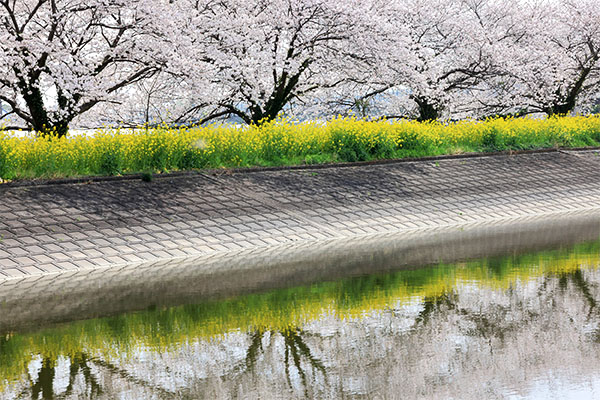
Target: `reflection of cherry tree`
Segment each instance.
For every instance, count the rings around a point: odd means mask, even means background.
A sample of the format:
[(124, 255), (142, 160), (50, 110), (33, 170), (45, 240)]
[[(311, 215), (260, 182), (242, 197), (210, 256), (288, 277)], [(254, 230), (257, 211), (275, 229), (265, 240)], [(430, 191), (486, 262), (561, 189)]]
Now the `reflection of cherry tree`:
[(127, 371), (105, 360), (91, 356), (84, 352), (78, 352), (69, 357), (68, 384), (62, 392), (56, 392), (56, 383), (58, 379), (57, 369), (58, 357), (45, 357), (41, 358), (41, 364), (36, 377), (28, 376), (29, 385), (16, 398), (24, 398), (30, 395), (32, 399), (47, 399), (63, 399), (77, 397), (98, 398), (104, 395), (111, 396), (117, 395), (111, 391), (112, 385), (103, 385), (103, 381), (118, 379), (142, 390), (146, 390), (162, 398), (172, 398), (175, 394), (136, 377)]
[[(559, 286), (562, 292), (566, 291), (569, 283), (578, 290), (587, 303), (589, 307), (587, 315), (587, 322), (600, 321), (600, 309), (598, 309), (596, 297), (593, 292), (593, 287), (598, 285), (589, 281), (581, 269), (578, 269), (569, 273), (564, 273), (559, 276)], [(600, 343), (600, 323), (598, 323), (593, 333), (593, 340), (598, 343)]]
[[(485, 311), (459, 306), (458, 292), (454, 291), (440, 294), (436, 296), (427, 296), (422, 299), (422, 310), (415, 319), (414, 329), (427, 324), (431, 320), (436, 318), (436, 313), (441, 315), (453, 312), (472, 323), (471, 327), (464, 332), (470, 335), (489, 339), (491, 345), (491, 338), (493, 337), (503, 341), (506, 336), (519, 330), (520, 323), (510, 316), (515, 305), (519, 308), (524, 308), (523, 300), (519, 300), (516, 304), (505, 305), (497, 304), (489, 304)], [(593, 292), (594, 285), (581, 269), (577, 269), (567, 272), (563, 272), (555, 276), (546, 276), (542, 278), (536, 291), (537, 295), (552, 299), (557, 294), (556, 290), (552, 290), (549, 281), (553, 278), (557, 280), (558, 287), (563, 294), (569, 289), (571, 295), (578, 293), (580, 297), (589, 308), (586, 317), (586, 322), (600, 321), (600, 311), (597, 307), (597, 302)], [(539, 316), (539, 314), (529, 310), (529, 317)], [(600, 327), (596, 330), (597, 340), (600, 341)], [(515, 292), (509, 288), (507, 292), (515, 296)]]
[[(526, 396), (530, 380), (551, 377), (600, 375), (600, 368), (595, 360), (600, 356), (599, 339), (600, 315), (598, 304), (600, 293), (600, 270), (582, 269), (506, 281), (499, 278), (510, 272), (500, 264), (488, 262), (486, 273), (490, 278), (489, 282), (465, 280), (448, 285), (437, 294), (386, 302), (386, 306), (369, 308), (360, 303), (361, 314), (341, 312), (343, 307), (326, 309), (317, 319), (283, 328), (265, 326), (245, 331), (232, 331), (222, 336), (186, 341), (160, 351), (147, 347), (131, 348), (110, 359), (77, 352), (68, 359), (68, 368), (57, 368), (57, 359), (40, 359), (27, 388), (21, 397), (63, 398), (71, 396), (109, 396), (126, 390), (140, 398), (152, 396), (161, 398), (204, 398), (263, 397), (273, 393), (281, 393), (290, 398), (336, 398), (368, 396), (373, 393), (392, 398), (399, 392), (406, 398), (426, 398), (503, 397), (505, 387), (516, 387)], [(354, 305), (352, 299), (382, 291), (384, 280), (371, 277), (349, 282), (340, 293), (350, 310)], [(415, 286), (426, 285), (428, 281), (424, 278), (414, 282)], [(59, 394), (57, 388), (61, 379), (65, 383)]]
[(79, 375), (82, 375), (85, 388), (83, 391), (87, 397), (93, 398), (97, 397), (103, 393), (101, 386), (98, 382), (98, 377), (93, 373), (89, 363), (90, 360), (86, 354), (80, 352), (70, 358), (68, 385), (63, 393), (55, 393), (55, 386), (57, 361), (57, 357), (43, 357), (41, 361), (41, 365), (36, 377), (28, 376), (30, 385), (17, 398), (24, 398), (29, 392), (32, 399), (38, 399), (40, 395), (44, 399), (51, 399), (66, 398), (73, 395), (73, 391), (76, 380)]
[(442, 306), (447, 310), (454, 309), (458, 294), (450, 292), (445, 292), (435, 296), (425, 296), (422, 300), (422, 304), (423, 308), (415, 319), (415, 328), (421, 325), (427, 324), (427, 323), (434, 313), (438, 312), (442, 312)]
[[(113, 362), (104, 357), (92, 356), (85, 352), (81, 351), (62, 359), (68, 366), (65, 378), (65, 365), (59, 366), (59, 357), (49, 356), (38, 359), (39, 368), (33, 368), (28, 376), (28, 384), (16, 397), (34, 399), (99, 398), (116, 396), (123, 390), (130, 391), (140, 397), (151, 396), (157, 398), (198, 398), (212, 383), (210, 378), (196, 378), (194, 382), (189, 382), (189, 387), (182, 387), (172, 390), (168, 382), (152, 379), (152, 374), (143, 378), (144, 373), (154, 369), (147, 363), (139, 363), (129, 364), (120, 360)], [(310, 397), (318, 375), (327, 383), (326, 368), (320, 359), (314, 356), (304, 337), (307, 333), (295, 326), (289, 326), (283, 329), (272, 329), (258, 328), (246, 334), (248, 338), (244, 359), (221, 378), (230, 383), (242, 383), (245, 378), (260, 376), (265, 364), (279, 363), (280, 369), (285, 372), (285, 379), (290, 390), (294, 390), (295, 375), (301, 387), (302, 397)], [(282, 358), (278, 358), (277, 348), (283, 344)], [(67, 386), (59, 390), (61, 381)], [(160, 368), (170, 369), (168, 364)]]
[[(293, 348), (300, 366), (310, 365), (310, 359), (302, 353), (294, 342), (295, 331), (313, 359), (320, 361), (327, 375), (327, 385), (312, 373), (312, 380), (304, 367), (309, 393), (290, 393), (290, 398), (333, 398), (365, 396), (372, 392), (392, 398), (399, 392), (406, 398), (449, 398), (503, 396), (502, 388), (515, 386), (526, 389), (531, 377), (542, 379), (553, 371), (573, 370), (585, 376), (599, 371), (595, 359), (600, 356), (600, 350), (582, 328), (585, 324), (598, 325), (600, 321), (596, 312), (589, 313), (599, 295), (600, 272), (577, 270), (566, 274), (545, 276), (513, 282), (507, 287), (496, 287), (474, 282), (463, 282), (440, 294), (423, 297), (408, 304), (400, 303), (356, 317), (344, 318), (334, 312), (286, 333), (264, 329), (245, 334), (244, 357), (231, 363), (237, 366), (224, 373), (203, 379), (188, 393), (205, 393), (253, 397), (288, 389), (296, 371)], [(297, 382), (303, 381), (298, 371)], [(502, 272), (490, 270), (491, 275)], [(289, 366), (286, 368), (286, 352)]]
[(308, 388), (307, 375), (302, 364), (302, 360), (306, 361), (312, 369), (313, 377), (316, 371), (320, 372), (326, 380), (326, 368), (320, 360), (312, 355), (311, 351), (301, 336), (306, 333), (299, 328), (294, 326), (290, 326), (277, 331), (260, 328), (249, 334), (251, 340), (247, 352), (245, 360), (245, 364), (248, 370), (254, 372), (256, 367), (259, 350), (263, 351), (263, 339), (266, 334), (273, 335), (280, 335), (283, 339), (285, 349), (284, 354), (284, 359), (285, 373), (289, 387), (293, 387), (290, 368), (292, 366), (289, 361), (291, 361), (299, 376), (306, 395), (308, 398)]

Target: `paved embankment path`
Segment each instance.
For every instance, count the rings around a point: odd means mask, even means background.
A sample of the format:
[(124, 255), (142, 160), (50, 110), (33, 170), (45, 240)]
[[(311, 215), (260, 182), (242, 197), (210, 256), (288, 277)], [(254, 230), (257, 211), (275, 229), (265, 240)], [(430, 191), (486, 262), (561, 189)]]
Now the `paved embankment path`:
[(268, 249), (278, 245), (294, 242), (317, 245), (321, 241), (354, 239), (375, 234), (387, 234), (473, 223), (490, 224), (521, 217), (526, 218), (564, 212), (581, 212), (600, 209), (600, 154), (596, 151), (561, 151), (545, 153), (400, 162), (380, 165), (202, 174), (158, 178), (151, 182), (134, 180), (19, 186), (0, 185), (0, 281), (72, 270), (119, 266), (232, 252), (247, 249)]

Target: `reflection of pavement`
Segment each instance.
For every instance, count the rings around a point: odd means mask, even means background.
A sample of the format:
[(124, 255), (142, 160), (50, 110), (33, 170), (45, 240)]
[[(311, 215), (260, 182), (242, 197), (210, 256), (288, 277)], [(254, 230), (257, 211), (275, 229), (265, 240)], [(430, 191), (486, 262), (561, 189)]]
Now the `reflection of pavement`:
[(158, 178), (151, 182), (123, 180), (90, 183), (19, 186), (0, 186), (0, 282), (68, 271), (91, 270), (101, 267), (120, 268), (130, 265), (162, 263), (175, 259), (180, 260), (222, 257), (228, 254), (260, 253), (289, 245), (316, 248), (321, 243), (354, 241), (374, 235), (407, 234), (415, 230), (432, 229), (462, 225), (480, 225), (567, 212), (585, 213), (600, 209), (600, 156), (595, 152), (568, 151), (521, 155), (450, 159), (434, 161), (404, 162), (380, 165), (216, 174)]
[(600, 210), (567, 213), (499, 221), (492, 225), (478, 223), (377, 235), (344, 240), (330, 239), (321, 241), (317, 244), (308, 242), (291, 242), (266, 248), (245, 249), (198, 256), (92, 269), (85, 269), (6, 280), (0, 284), (0, 332), (24, 329), (49, 323), (116, 314), (120, 312), (184, 304), (233, 296), (245, 293), (299, 285), (415, 266), (555, 248), (583, 241), (598, 239), (600, 232)]

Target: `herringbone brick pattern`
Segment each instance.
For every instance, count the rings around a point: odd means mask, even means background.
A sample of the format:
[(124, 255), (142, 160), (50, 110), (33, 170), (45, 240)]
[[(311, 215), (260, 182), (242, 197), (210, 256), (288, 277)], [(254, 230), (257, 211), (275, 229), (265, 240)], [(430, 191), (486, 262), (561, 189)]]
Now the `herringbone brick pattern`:
[(124, 181), (13, 187), (0, 187), (0, 280), (31, 275), (208, 255), (244, 249), (259, 249), (292, 242), (310, 243), (325, 240), (351, 238), (374, 234), (384, 234), (473, 222), (492, 223), (497, 220), (564, 211), (600, 208), (600, 156), (595, 151), (579, 152), (574, 151), (519, 155), (407, 162), (379, 165), (195, 175), (159, 178), (151, 182)]

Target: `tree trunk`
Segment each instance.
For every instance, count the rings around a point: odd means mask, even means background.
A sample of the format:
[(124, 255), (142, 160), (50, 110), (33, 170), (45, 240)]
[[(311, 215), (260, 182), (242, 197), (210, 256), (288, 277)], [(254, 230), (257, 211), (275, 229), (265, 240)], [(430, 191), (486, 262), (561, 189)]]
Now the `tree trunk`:
[(43, 98), (40, 89), (31, 85), (25, 88), (22, 88), (22, 93), (30, 114), (31, 116), (31, 123), (34, 130), (39, 133), (43, 133), (50, 129), (51, 124), (43, 102)]
[(65, 120), (61, 120), (52, 124), (51, 130), (51, 134), (55, 136), (60, 138), (66, 136), (68, 132), (69, 126), (70, 121)]
[(578, 79), (576, 80), (572, 87), (569, 87), (568, 94), (559, 101), (547, 107), (544, 111), (548, 116), (557, 115), (565, 115), (571, 113), (574, 109), (576, 105), (577, 99), (583, 88), (584, 83), (591, 72), (591, 68), (583, 68), (580, 72)]
[(440, 116), (440, 111), (435, 105), (431, 103), (426, 99), (418, 98), (414, 98), (415, 102), (417, 103), (418, 107), (419, 116), (417, 117), (417, 121), (419, 122), (436, 121)]
[(34, 131), (41, 136), (51, 136), (62, 137), (67, 134), (69, 125), (71, 118), (67, 117), (61, 119), (57, 121), (52, 121), (44, 105), (43, 96), (39, 88), (33, 85), (22, 86), (22, 93), (29, 111), (31, 118), (31, 124)]
[(274, 87), (271, 95), (263, 107), (257, 106), (250, 108), (252, 123), (258, 125), (265, 122), (269, 122), (275, 120), (279, 114), (281, 112), (292, 97), (292, 93), (298, 84), (300, 77), (312, 61), (310, 59), (305, 60), (299, 71), (295, 75), (289, 76), (287, 72), (283, 72)]
[(566, 103), (562, 103), (558, 104), (554, 104), (546, 108), (544, 111), (548, 116), (561, 115), (565, 115), (571, 113), (573, 110), (575, 105), (574, 104)]
[(279, 102), (269, 101), (265, 110), (258, 106), (250, 108), (250, 114), (251, 120), (253, 125), (259, 125), (275, 120), (279, 114), (283, 109), (286, 103), (284, 102)]

